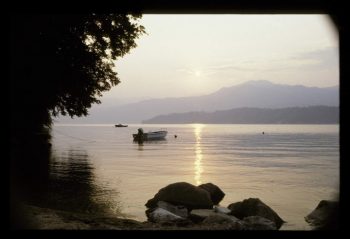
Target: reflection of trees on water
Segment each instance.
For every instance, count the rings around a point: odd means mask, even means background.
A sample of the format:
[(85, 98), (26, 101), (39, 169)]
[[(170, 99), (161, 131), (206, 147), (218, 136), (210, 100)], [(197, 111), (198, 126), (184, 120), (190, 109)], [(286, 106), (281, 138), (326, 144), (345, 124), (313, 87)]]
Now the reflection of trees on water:
[(11, 142), (10, 157), (10, 213), (11, 227), (16, 229), (25, 227), (26, 216), (23, 214), (21, 205), (23, 201), (28, 204), (35, 205), (35, 201), (39, 200), (43, 197), (43, 193), (47, 190), (48, 186), (49, 172), (49, 161), (51, 153), (51, 149), (49, 141), (49, 134), (43, 134), (34, 134), (30, 137), (23, 136), (21, 141), (15, 139)]
[(50, 169), (50, 180), (48, 191), (48, 195), (51, 204), (50, 206), (58, 209), (67, 210), (78, 212), (101, 214), (120, 213), (121, 209), (118, 200), (118, 192), (104, 188), (100, 185), (97, 184), (96, 179), (93, 172), (94, 168), (89, 159), (88, 153), (84, 150), (76, 150), (70, 149), (67, 155), (63, 155), (59, 157), (53, 155), (51, 158)]
[(46, 142), (39, 138), (33, 138), (21, 144), (11, 144), (11, 169), (10, 173), (11, 183), (11, 192), (12, 200), (17, 200), (31, 202), (35, 197), (40, 197), (43, 191), (46, 190), (49, 176), (49, 160), (51, 153), (51, 149)]
[(66, 154), (57, 155), (50, 147), (39, 147), (33, 148), (29, 147), (25, 147), (18, 151), (13, 151), (11, 156), (12, 164), (11, 178), (12, 202), (22, 201), (28, 204), (40, 207), (76, 212), (110, 215), (111, 214), (117, 214), (121, 215), (121, 206), (118, 197), (118, 193), (114, 190), (105, 188), (96, 182), (96, 178), (94, 174), (94, 167), (91, 162), (88, 153), (84, 150), (78, 150), (72, 149), (68, 150)]

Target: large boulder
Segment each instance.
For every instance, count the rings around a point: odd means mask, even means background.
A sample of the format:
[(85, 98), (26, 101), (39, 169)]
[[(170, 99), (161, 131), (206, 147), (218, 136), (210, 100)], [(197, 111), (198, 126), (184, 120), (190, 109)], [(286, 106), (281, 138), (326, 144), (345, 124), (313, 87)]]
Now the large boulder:
[(278, 215), (277, 213), (259, 199), (257, 198), (248, 198), (250, 199), (246, 199), (241, 202), (233, 203), (227, 207), (231, 210), (230, 214), (240, 219), (244, 219), (245, 217), (254, 216), (259, 216), (263, 217), (272, 221), (276, 224), (277, 230), (281, 227), (284, 222)]
[(317, 227), (320, 229), (336, 229), (336, 228), (338, 224), (338, 215), (339, 203), (336, 201), (321, 200), (315, 209), (308, 215), (305, 218), (306, 221), (313, 226)]
[(210, 194), (211, 199), (214, 204), (215, 205), (216, 205), (224, 198), (225, 194), (219, 187), (211, 183), (208, 183), (197, 186), (209, 192)]
[(157, 207), (157, 201), (164, 201), (176, 205), (182, 205), (186, 207), (190, 210), (193, 209), (199, 209), (203, 208), (204, 209), (213, 207), (213, 203), (210, 197), (209, 192), (201, 188), (185, 182), (177, 182), (179, 183), (174, 183), (167, 186), (159, 190), (159, 192), (151, 199), (144, 205), (148, 208), (153, 208)]

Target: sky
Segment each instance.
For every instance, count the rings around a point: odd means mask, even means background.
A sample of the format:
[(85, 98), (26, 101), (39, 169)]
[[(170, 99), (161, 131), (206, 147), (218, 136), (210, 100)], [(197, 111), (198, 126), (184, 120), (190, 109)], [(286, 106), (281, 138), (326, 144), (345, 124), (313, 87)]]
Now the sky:
[(339, 51), (338, 34), (336, 29), (328, 16), (315, 14), (311, 15), (264, 15), (214, 14), (210, 15), (196, 14), (191, 15), (179, 14), (145, 14), (139, 22), (144, 26), (147, 34), (140, 37), (137, 41), (137, 46), (122, 58), (117, 60), (115, 69), (122, 82), (104, 94), (102, 99), (111, 98), (119, 99), (122, 103), (131, 99), (141, 99), (190, 96), (209, 94), (218, 90), (223, 87), (227, 87), (253, 80), (267, 80), (278, 84), (299, 85), (322, 87), (334, 86), (339, 84)]

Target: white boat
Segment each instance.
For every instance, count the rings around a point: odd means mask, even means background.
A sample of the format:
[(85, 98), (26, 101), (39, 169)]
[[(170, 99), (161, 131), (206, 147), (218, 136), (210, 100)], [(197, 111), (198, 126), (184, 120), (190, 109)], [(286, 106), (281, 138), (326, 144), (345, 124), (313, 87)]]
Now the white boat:
[(164, 139), (166, 136), (168, 132), (165, 130), (154, 131), (150, 131), (146, 133), (144, 133), (142, 128), (139, 128), (137, 134), (133, 134), (133, 139), (136, 141), (151, 140), (155, 140)]

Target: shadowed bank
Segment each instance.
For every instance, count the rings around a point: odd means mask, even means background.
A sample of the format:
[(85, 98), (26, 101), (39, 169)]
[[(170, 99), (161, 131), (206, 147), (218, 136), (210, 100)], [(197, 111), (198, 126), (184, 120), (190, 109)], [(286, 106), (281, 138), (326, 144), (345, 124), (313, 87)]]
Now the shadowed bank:
[[(11, 113), (10, 117), (11, 147), (11, 227), (20, 228), (22, 223), (18, 205), (23, 200), (28, 202), (48, 196), (44, 192), (53, 185), (48, 185), (50, 172), (49, 163), (52, 159), (50, 137), (50, 128), (52, 124), (52, 117), (59, 114), (73, 116), (86, 116), (89, 108), (95, 103), (100, 103), (98, 97), (102, 96), (102, 92), (108, 90), (120, 82), (117, 73), (113, 71), (114, 61), (128, 53), (131, 49), (136, 47), (135, 39), (144, 33), (144, 28), (136, 22), (142, 15), (108, 14), (11, 14), (10, 19), (10, 95)], [(73, 193), (82, 193), (88, 201), (93, 186), (89, 180), (89, 170), (85, 170), (85, 181), (74, 180), (68, 177), (67, 181), (58, 183), (57, 186), (70, 188)], [(87, 155), (82, 155), (81, 163), (89, 167), (86, 159)], [(68, 164), (67, 171), (75, 169)], [(71, 188), (71, 181), (74, 181), (75, 188)], [(60, 196), (53, 194), (53, 198)]]

